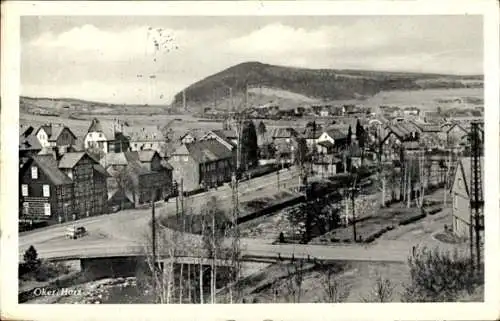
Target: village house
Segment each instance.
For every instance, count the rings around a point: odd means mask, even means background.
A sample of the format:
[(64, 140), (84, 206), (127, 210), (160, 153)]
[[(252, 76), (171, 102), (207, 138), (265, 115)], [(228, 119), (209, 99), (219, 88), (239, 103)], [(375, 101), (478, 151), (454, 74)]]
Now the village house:
[(20, 215), (23, 220), (46, 221), (54, 223), (74, 220), (84, 217), (102, 214), (107, 212), (106, 200), (107, 190), (106, 180), (107, 174), (97, 161), (84, 152), (67, 152), (59, 159), (53, 154), (45, 154), (32, 156), (21, 168), (19, 173), (20, 189), (20, 209), (22, 208)]
[(123, 133), (123, 124), (118, 124), (115, 120), (111, 126), (104, 125), (95, 117), (91, 122), (91, 124), (84, 137), (84, 149), (99, 149), (103, 154), (112, 153), (117, 153), (127, 151), (130, 149), (130, 141)]
[[(339, 158), (333, 155), (329, 154), (321, 154), (317, 158), (312, 165), (313, 172), (317, 173), (323, 177), (327, 177), (335, 175), (343, 170), (342, 165), (343, 161)], [(321, 143), (327, 143), (326, 141)]]
[(266, 135), (268, 135), (272, 140), (275, 145), (279, 144), (281, 142), (290, 143), (295, 140), (298, 136), (298, 133), (293, 128), (287, 127), (273, 127), (268, 129)]
[(406, 116), (418, 116), (420, 112), (420, 110), (416, 107), (407, 107), (403, 109), (403, 115)]
[[(465, 238), (469, 238), (469, 230), (471, 223), (470, 221), (471, 209), (472, 184), (471, 179), (471, 158), (461, 158), (459, 161), (454, 173), (451, 189), (452, 205), (452, 229), (456, 235)], [(484, 182), (484, 162), (482, 158), (480, 161), (482, 170), (481, 175), (483, 179), (480, 181)], [(484, 213), (480, 218), (480, 224), (484, 227)], [(484, 190), (484, 185), (482, 189)]]
[(468, 130), (458, 123), (448, 123), (441, 125), (441, 130), (439, 134), (441, 140), (446, 142), (447, 146), (454, 147), (460, 145), (464, 145), (468, 143), (467, 138)]
[(166, 143), (166, 139), (160, 129), (156, 126), (149, 126), (147, 127), (143, 127), (136, 130), (126, 130), (124, 134), (129, 138), (130, 146), (130, 151), (154, 150), (161, 153), (165, 147)]
[(233, 154), (230, 150), (216, 139), (198, 141), (188, 144), (184, 144), (174, 151), (169, 161), (170, 164), (173, 168), (173, 178), (179, 185), (182, 181), (184, 191), (191, 191), (209, 187), (218, 186), (226, 182), (230, 181), (234, 167)]
[(57, 124), (47, 124), (41, 126), (35, 133), (35, 134), (39, 141), (42, 148), (50, 148), (57, 147), (60, 149), (66, 149), (69, 147), (74, 145), (77, 138), (73, 132), (67, 127), (63, 125)]
[(152, 199), (156, 201), (170, 197), (173, 192), (172, 168), (164, 163), (159, 155), (156, 151), (131, 151), (120, 153), (109, 153), (101, 160), (101, 164), (105, 167), (110, 176), (108, 180), (108, 187), (109, 191), (107, 197), (108, 205), (114, 207), (118, 206), (122, 208), (136, 207), (144, 204), (148, 204)]
[(214, 139), (216, 140), (227, 148), (231, 151), (234, 151), (236, 146), (237, 146), (237, 139), (236, 134), (234, 131), (230, 130), (212, 130), (207, 132), (204, 136), (202, 136), (200, 140), (209, 140)]
[(333, 128), (329, 128), (321, 133), (321, 134), (317, 139), (316, 141), (318, 145), (323, 142), (328, 142), (332, 144), (331, 150), (332, 154), (334, 152), (338, 152), (346, 147), (348, 141), (347, 134), (348, 133), (344, 133), (337, 129)]
[(73, 182), (74, 202), (73, 207), (77, 218), (86, 217), (100, 214), (107, 213), (107, 206), (106, 202), (107, 188), (106, 182), (107, 174), (103, 167), (93, 158), (85, 152), (67, 152), (59, 159), (59, 169), (69, 177)]
[(190, 144), (195, 142), (202, 138), (205, 134), (205, 132), (203, 130), (199, 129), (193, 129), (184, 133), (179, 139), (180, 143), (183, 144)]
[(309, 127), (305, 128), (302, 134), (302, 136), (305, 140), (308, 148), (312, 148), (317, 142), (323, 132), (323, 129), (319, 126), (317, 126), (315, 131), (313, 128)]

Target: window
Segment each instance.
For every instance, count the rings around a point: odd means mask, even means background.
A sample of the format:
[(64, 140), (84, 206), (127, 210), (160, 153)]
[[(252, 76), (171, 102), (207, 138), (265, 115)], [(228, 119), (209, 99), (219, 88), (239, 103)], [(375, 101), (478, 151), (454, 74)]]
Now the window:
[(22, 196), (28, 196), (28, 185), (26, 184), (22, 184)]
[(186, 162), (190, 159), (189, 158), (188, 156), (184, 156), (184, 162)]
[(99, 138), (103, 138), (103, 134), (101, 133), (99, 133)]
[(31, 178), (34, 179), (38, 179), (38, 168), (36, 166), (32, 166), (34, 167), (31, 167)]
[(50, 185), (44, 184), (43, 187), (43, 196), (46, 197), (50, 197)]
[(51, 215), (51, 208), (50, 203), (45, 203), (44, 206), (44, 215), (49, 216)]
[(453, 199), (453, 207), (455, 210), (458, 209), (458, 197), (456, 194)]
[(27, 202), (23, 202), (23, 213), (26, 215), (30, 214), (29, 213), (29, 203)]

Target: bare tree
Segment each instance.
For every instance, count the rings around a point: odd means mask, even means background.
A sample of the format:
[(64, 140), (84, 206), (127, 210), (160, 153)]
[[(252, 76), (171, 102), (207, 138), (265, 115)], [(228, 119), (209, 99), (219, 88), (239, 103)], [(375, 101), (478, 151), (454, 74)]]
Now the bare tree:
[(288, 301), (290, 301), (293, 303), (300, 303), (301, 301), (302, 290), (302, 286), (304, 278), (304, 260), (299, 259), (297, 262), (293, 262), (287, 266), (287, 270), (286, 285), (288, 297)]
[(350, 288), (339, 280), (335, 278), (334, 272), (334, 268), (328, 267), (323, 275), (323, 280), (322, 284), (324, 292), (324, 301), (331, 303), (340, 303), (345, 301), (348, 297), (350, 293)]
[[(176, 260), (177, 250), (182, 242), (179, 242), (179, 236), (177, 232), (172, 230), (167, 229), (163, 226), (158, 226), (162, 228), (157, 237), (156, 253), (161, 253), (160, 260), (153, 253), (153, 246), (151, 243), (151, 235), (149, 232), (145, 234), (145, 240), (143, 247), (146, 259), (146, 263), (148, 267), (148, 271), (151, 276), (149, 287), (154, 294), (155, 301), (164, 304), (172, 303), (172, 297), (174, 282), (174, 265)], [(157, 262), (161, 260), (161, 264)]]
[(211, 304), (216, 303), (217, 262), (221, 257), (222, 248), (226, 224), (226, 217), (224, 212), (220, 206), (216, 197), (211, 197), (202, 208), (202, 223), (204, 227), (203, 230), (203, 239), (205, 250), (205, 252), (210, 260), (211, 264), (210, 273), (210, 290)]
[(363, 300), (365, 302), (378, 302), (382, 303), (392, 301), (393, 293), (395, 286), (390, 280), (383, 277), (377, 273), (377, 276), (374, 283), (372, 287), (372, 291), (368, 297), (364, 297)]

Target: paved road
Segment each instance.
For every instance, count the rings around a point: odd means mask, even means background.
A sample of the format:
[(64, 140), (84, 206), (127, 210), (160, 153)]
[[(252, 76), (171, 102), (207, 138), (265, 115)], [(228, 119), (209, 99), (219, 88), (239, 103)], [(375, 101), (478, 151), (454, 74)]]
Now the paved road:
[[(245, 238), (241, 240), (241, 248), (243, 256), (250, 260), (267, 258), (272, 259), (276, 259), (280, 257), (284, 259), (297, 258), (315, 258), (319, 260), (338, 261), (365, 261), (388, 262), (396, 262), (401, 263), (406, 262), (409, 254), (409, 249), (405, 246), (401, 246), (396, 243), (392, 246), (385, 244), (369, 246), (355, 245), (341, 245), (333, 246), (311, 245), (287, 244), (270, 244), (262, 240)], [(38, 253), (41, 258), (62, 260), (69, 259), (121, 256), (130, 256), (143, 255), (145, 246), (137, 242), (133, 242), (120, 240), (110, 240), (105, 242), (95, 241), (86, 242), (83, 238), (78, 240), (69, 240), (66, 242), (48, 242), (41, 245), (37, 248)], [(196, 253), (192, 252), (186, 259), (196, 257)], [(22, 251), (19, 258), (22, 259)]]
[[(90, 231), (102, 229), (102, 225), (111, 226), (127, 225), (131, 226), (144, 224), (145, 227), (150, 217), (151, 208), (145, 209), (132, 209), (78, 220), (76, 224), (85, 226)], [(22, 251), (30, 245), (37, 247), (42, 243), (61, 238), (64, 233), (66, 228), (76, 223), (72, 222), (61, 224), (26, 232), (20, 233), (19, 238), (19, 250)], [(249, 193), (255, 192), (260, 189), (269, 188), (277, 184), (276, 172), (267, 175), (239, 183), (240, 200), (250, 197)], [(226, 185), (213, 190), (188, 197), (193, 207), (199, 208), (208, 197), (215, 196), (222, 201), (228, 201), (231, 197), (231, 188)], [(297, 168), (293, 167), (288, 170), (287, 169), (280, 171), (280, 182), (288, 187), (298, 183), (298, 178), (299, 172)], [(160, 202), (158, 208), (161, 212), (175, 214), (175, 200), (172, 199), (167, 203)], [(125, 239), (130, 238), (135, 239), (136, 235), (127, 236), (127, 231), (123, 230), (120, 237)]]

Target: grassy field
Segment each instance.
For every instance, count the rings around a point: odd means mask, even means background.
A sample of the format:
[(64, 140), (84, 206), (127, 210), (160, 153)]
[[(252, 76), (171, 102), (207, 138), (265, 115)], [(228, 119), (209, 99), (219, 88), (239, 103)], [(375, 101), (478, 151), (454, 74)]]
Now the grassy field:
[(368, 106), (393, 105), (400, 106), (414, 106), (424, 110), (435, 110), (439, 105), (444, 110), (448, 108), (455, 108), (459, 107), (466, 108), (477, 106), (474, 104), (447, 102), (441, 102), (444, 100), (459, 98), (463, 99), (468, 97), (477, 98), (478, 100), (482, 100), (484, 96), (484, 90), (481, 88), (461, 88), (459, 89), (437, 89), (415, 90), (406, 90), (384, 91), (377, 94), (364, 100), (342, 100), (332, 101), (336, 104), (358, 104)]

